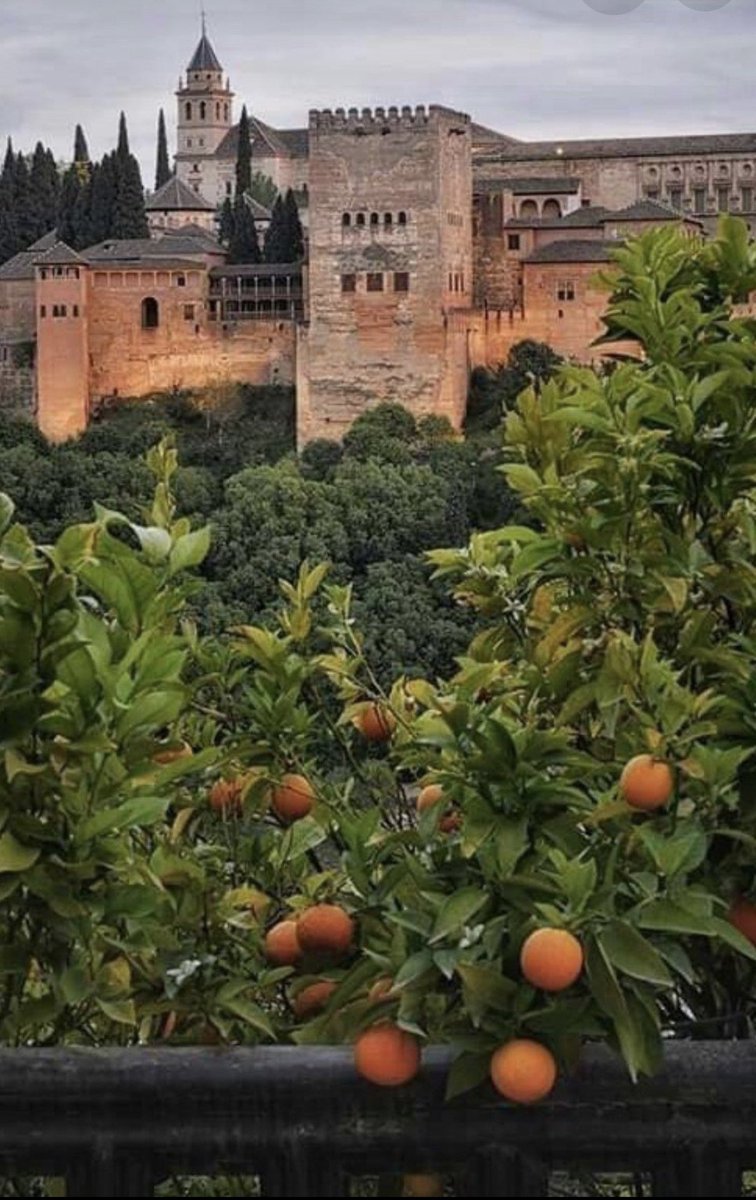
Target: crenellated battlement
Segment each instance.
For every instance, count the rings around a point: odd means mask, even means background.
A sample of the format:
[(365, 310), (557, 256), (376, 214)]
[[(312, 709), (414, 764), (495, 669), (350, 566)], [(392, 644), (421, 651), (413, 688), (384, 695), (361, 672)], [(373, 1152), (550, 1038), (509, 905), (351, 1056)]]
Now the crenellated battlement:
[(364, 134), (384, 134), (399, 130), (420, 130), (449, 119), (469, 125), (471, 120), (468, 115), (439, 105), (419, 105), (414, 107), (408, 106), (394, 106), (386, 107), (311, 110), (309, 116), (309, 127), (311, 132), (354, 132)]

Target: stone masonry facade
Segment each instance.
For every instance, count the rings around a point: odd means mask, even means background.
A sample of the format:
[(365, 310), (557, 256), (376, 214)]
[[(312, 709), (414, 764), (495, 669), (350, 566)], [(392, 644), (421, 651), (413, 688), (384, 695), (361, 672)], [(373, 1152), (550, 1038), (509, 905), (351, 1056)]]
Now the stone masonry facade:
[(316, 438), (339, 439), (363, 410), (384, 400), (399, 401), (417, 415), (436, 414), (462, 425), (471, 369), (502, 363), (515, 343), (532, 337), (581, 362), (597, 358), (607, 291), (598, 279), (611, 268), (612, 248), (630, 236), (665, 224), (695, 238), (709, 235), (721, 211), (737, 212), (751, 225), (756, 218), (756, 134), (527, 143), (477, 124), (467, 115), (442, 106), (312, 111), (307, 128), (277, 130), (250, 114), (252, 166), (297, 195), (308, 237), (306, 262), (234, 268), (211, 230), (213, 211), (232, 193), (239, 133), (231, 85), (205, 30), (179, 87), (176, 179), (154, 202), (160, 212), (149, 241), (105, 243), (76, 253), (50, 235), (0, 268), (0, 406), (32, 409), (45, 435), (60, 442), (81, 432), (99, 403), (175, 390), (200, 390), (235, 382), (296, 385), (299, 445)]

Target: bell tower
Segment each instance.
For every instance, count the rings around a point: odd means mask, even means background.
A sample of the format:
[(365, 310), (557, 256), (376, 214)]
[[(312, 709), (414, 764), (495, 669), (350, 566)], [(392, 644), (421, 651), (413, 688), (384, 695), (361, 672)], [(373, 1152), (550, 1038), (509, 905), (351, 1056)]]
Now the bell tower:
[(176, 172), (179, 178), (196, 192), (213, 204), (218, 201), (215, 162), (214, 156), (220, 145), (233, 126), (233, 93), (228, 79), (208, 37), (205, 18), (203, 13), (201, 38), (187, 69), (185, 78), (180, 78), (177, 93), (178, 106)]

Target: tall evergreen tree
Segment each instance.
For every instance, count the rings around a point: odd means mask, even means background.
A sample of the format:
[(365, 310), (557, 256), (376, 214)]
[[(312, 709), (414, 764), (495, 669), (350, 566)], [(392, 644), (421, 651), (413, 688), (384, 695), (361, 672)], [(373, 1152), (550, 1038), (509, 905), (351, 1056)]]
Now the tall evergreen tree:
[(219, 240), (225, 246), (229, 246), (234, 234), (234, 211), (232, 203), (229, 197), (226, 198), (220, 210), (219, 225)]
[(32, 189), (29, 168), (25, 156), (19, 152), (16, 157), (16, 163), (14, 179), (14, 204), (18, 234), (18, 250), (24, 249), (33, 243), (37, 237), (37, 226), (33, 209)]
[(288, 263), (300, 262), (304, 259), (305, 251), (304, 233), (300, 217), (298, 205), (293, 190), (288, 188), (284, 203), (286, 223), (286, 247), (288, 257), (283, 260)]
[(166, 184), (172, 175), (170, 164), (164, 111), (161, 107), (159, 114), (158, 127), (157, 158), (155, 186), (156, 191)]
[(94, 169), (91, 181), (91, 197), (89, 213), (91, 244), (96, 244), (112, 236), (113, 215), (116, 198), (115, 154), (107, 154)]
[(228, 249), (228, 260), (230, 264), (239, 265), (253, 264), (261, 262), (261, 256), (255, 221), (252, 211), (243, 194), (239, 194), (236, 199), (233, 212), (234, 224), (233, 234)]
[(119, 120), (119, 132), (117, 148), (117, 154), (120, 160), (124, 160), (130, 155), (130, 149), (127, 125), (125, 113), (121, 112)]
[(60, 179), (55, 159), (51, 152), (38, 141), (33, 155), (29, 181), (29, 228), (31, 240), (35, 241), (56, 227), (60, 190)]
[(236, 172), (236, 198), (251, 192), (252, 180), (251, 149), (251, 139), (249, 119), (245, 105), (242, 110), (239, 126)]
[(90, 158), (87, 141), (82, 126), (77, 123), (75, 132), (74, 153), (74, 158), (73, 160), (75, 164), (89, 164)]
[(3, 168), (0, 177), (0, 262), (3, 262), (15, 255), (20, 247), (16, 215), (15, 177), (16, 173), (16, 158), (11, 139), (9, 137)]
[(95, 243), (95, 239), (92, 235), (91, 215), (93, 178), (94, 167), (90, 164), (87, 169), (86, 177), (82, 183), (75, 203), (73, 221), (75, 233), (74, 240), (71, 244), (74, 249), (80, 250)]
[(59, 238), (72, 247), (77, 249), (77, 225), (76, 214), (81, 191), (85, 185), (82, 181), (76, 164), (72, 164), (64, 175), (61, 188), (56, 226)]
[(289, 261), (287, 257), (287, 214), (283, 198), (280, 193), (276, 198), (272, 211), (271, 220), (266, 231), (264, 247), (264, 258), (267, 263), (285, 263)]

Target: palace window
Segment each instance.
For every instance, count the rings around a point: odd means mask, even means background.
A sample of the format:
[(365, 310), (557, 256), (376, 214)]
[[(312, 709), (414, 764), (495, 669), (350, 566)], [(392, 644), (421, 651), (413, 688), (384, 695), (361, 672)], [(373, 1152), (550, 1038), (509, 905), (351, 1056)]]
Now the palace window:
[(357, 276), (353, 273), (350, 273), (341, 275), (341, 290), (343, 294), (352, 294), (356, 292), (357, 288)]
[(52, 314), (53, 318), (65, 318), (67, 315), (67, 305), (54, 305), (52, 310)]
[(521, 238), (519, 234), (508, 234), (508, 249), (511, 251), (519, 251), (521, 247)]
[(220, 103), (216, 103), (216, 120), (220, 121), (221, 117), (221, 107)]
[(384, 291), (384, 278), (383, 273), (377, 272), (372, 272), (367, 274), (367, 291), (375, 293)]
[(227, 121), (229, 120), (229, 106), (227, 102), (225, 105), (224, 103), (224, 120)]
[(344, 212), (342, 216), (342, 227), (351, 227), (351, 214), (348, 212)]
[(41, 305), (40, 308), (40, 317), (41, 319), (45, 319), (47, 314), (47, 310), (45, 305)]
[(394, 292), (403, 293), (409, 292), (410, 288), (410, 277), (408, 272), (395, 272), (394, 277)]
[(393, 223), (393, 218), (392, 213), (384, 213), (384, 225), (387, 227), (391, 227)]
[(559, 281), (557, 285), (557, 298), (560, 302), (569, 301), (574, 301), (575, 297), (575, 284), (571, 281)]
[(187, 321), (194, 321), (195, 317), (195, 306), (192, 304), (184, 304), (184, 319)]
[(187, 138), (187, 143), (186, 141), (187, 148), (191, 148), (193, 145), (193, 141), (191, 138)]
[(659, 189), (656, 187), (652, 188), (648, 187), (645, 190), (645, 195), (647, 199), (652, 200), (658, 200), (659, 196)]
[(187, 120), (192, 120), (192, 104), (188, 101), (185, 106), (185, 116)]
[(730, 192), (729, 187), (720, 187), (717, 189), (718, 203), (718, 208), (719, 212), (723, 213), (728, 211), (730, 206)]
[(750, 187), (743, 187), (741, 193), (741, 207), (743, 212), (751, 212), (753, 208), (753, 189)]
[(398, 224), (401, 226), (406, 226), (408, 222), (407, 212), (401, 211), (398, 214)]
[(200, 104), (200, 119), (204, 121), (206, 118), (206, 104), (203, 100)]
[(706, 211), (706, 188), (695, 188), (693, 193), (694, 205), (694, 211), (700, 214)]
[(528, 200), (522, 201), (519, 212), (520, 217), (529, 219), (538, 218), (538, 206), (535, 200)]
[(151, 296), (142, 300), (141, 311), (141, 323), (143, 329), (154, 329), (159, 327), (159, 306), (157, 300)]
[(553, 199), (548, 199), (543, 206), (543, 217), (547, 219), (556, 219), (561, 218), (562, 213), (561, 206), (557, 200)]
[(356, 225), (359, 227), (364, 227), (366, 223), (365, 217), (365, 213), (358, 213), (356, 217)]
[(227, 181), (225, 186), (226, 192), (226, 196), (231, 197), (233, 194), (233, 184), (231, 181)]
[(668, 200), (670, 205), (679, 211), (682, 210), (683, 204), (683, 192), (682, 188), (675, 187), (668, 190)]
[(186, 286), (186, 276), (180, 273), (176, 278), (176, 285), (182, 288)]
[(73, 305), (73, 310), (72, 310), (74, 319), (79, 317), (79, 306), (77, 305)]
[(379, 213), (373, 212), (370, 217), (370, 224), (374, 227), (379, 225)]

